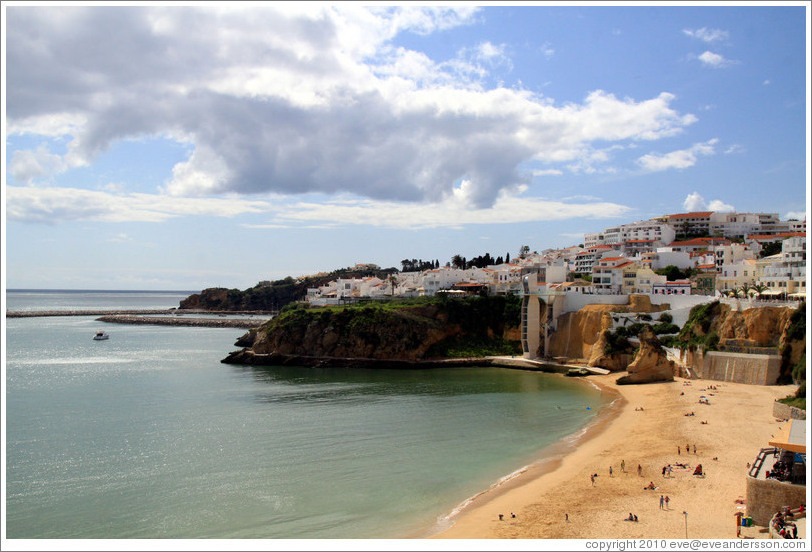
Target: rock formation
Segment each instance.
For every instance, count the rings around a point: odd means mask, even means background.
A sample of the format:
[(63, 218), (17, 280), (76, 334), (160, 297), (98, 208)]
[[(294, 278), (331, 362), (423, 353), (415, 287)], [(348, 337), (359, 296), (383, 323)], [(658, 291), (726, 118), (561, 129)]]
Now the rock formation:
[(457, 300), (428, 302), (419, 304), (361, 306), (342, 308), (290, 309), (256, 330), (240, 338), (236, 345), (246, 347), (245, 355), (232, 354), (229, 358), (235, 362), (243, 358), (250, 362), (251, 355), (290, 357), (367, 359), (415, 362), (454, 356), (476, 356), (472, 355), (448, 355), (447, 351), (461, 344), (466, 348), (507, 348), (508, 352), (497, 354), (514, 354), (520, 352), (519, 342), (511, 339), (518, 336), (517, 327), (519, 303), (517, 299), (502, 297), (482, 297)]
[(646, 327), (639, 333), (640, 345), (632, 361), (628, 366), (628, 375), (618, 379), (618, 384), (648, 383), (662, 381), (673, 381), (675, 368), (673, 361), (668, 360), (658, 338), (650, 328)]
[(616, 312), (635, 312), (648, 313), (664, 311), (670, 309), (670, 304), (652, 305), (648, 296), (642, 295), (630, 295), (629, 305), (586, 305), (578, 311), (563, 314), (558, 320), (557, 329), (551, 337), (548, 355), (552, 357), (566, 357), (572, 359), (580, 359), (581, 363), (612, 369), (611, 365), (618, 361), (601, 360), (605, 343), (599, 343), (604, 331), (611, 328), (613, 324), (611, 313)]

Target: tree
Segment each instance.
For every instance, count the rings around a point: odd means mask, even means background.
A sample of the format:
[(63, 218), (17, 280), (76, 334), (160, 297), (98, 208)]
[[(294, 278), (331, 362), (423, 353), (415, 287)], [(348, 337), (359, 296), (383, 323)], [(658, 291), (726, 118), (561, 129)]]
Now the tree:
[(522, 260), (523, 259), (527, 256), (530, 250), (529, 246), (523, 244), (520, 248), (519, 252), (519, 256)]
[(397, 284), (397, 279), (395, 275), (391, 273), (387, 279), (391, 287), (391, 296), (394, 296), (395, 292), (395, 288)]
[(768, 243), (763, 245), (761, 250), (759, 253), (759, 258), (762, 258), (780, 253), (782, 250), (782, 245), (780, 241)]
[(465, 263), (464, 259), (461, 255), (457, 254), (456, 254), (452, 257), (451, 262), (451, 266), (455, 268), (464, 268), (464, 263)]
[(505, 263), (510, 263), (510, 255), (509, 251), (506, 255), (505, 259)]

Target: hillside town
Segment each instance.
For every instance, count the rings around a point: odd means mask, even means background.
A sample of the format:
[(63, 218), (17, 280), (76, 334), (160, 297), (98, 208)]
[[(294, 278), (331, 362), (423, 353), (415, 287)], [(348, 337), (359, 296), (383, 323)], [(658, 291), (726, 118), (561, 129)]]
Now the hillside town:
[(525, 246), (517, 257), (479, 268), (448, 264), (425, 270), (394, 273), (385, 279), (373, 277), (334, 280), (323, 286), (308, 290), (306, 300), (313, 306), (335, 305), (359, 300), (446, 294), (521, 294), (524, 275), (536, 274), (537, 285), (554, 292), (599, 295), (694, 295), (789, 301), (806, 299), (806, 220), (780, 220), (776, 213), (745, 213), (708, 211), (673, 214), (607, 228), (600, 232), (585, 233), (583, 244), (531, 253)]

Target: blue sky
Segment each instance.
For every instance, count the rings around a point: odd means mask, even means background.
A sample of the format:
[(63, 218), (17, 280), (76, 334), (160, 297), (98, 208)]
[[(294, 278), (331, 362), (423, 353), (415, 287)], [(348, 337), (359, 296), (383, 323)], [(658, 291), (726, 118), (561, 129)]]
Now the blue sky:
[(632, 4), (487, 6), (451, 2), (452, 7), (305, 3), (215, 3), (181, 6), (75, 6), (4, 2), (4, 275), (6, 288), (141, 289), (197, 290), (217, 286), (247, 288), (262, 280), (302, 275), (367, 262), (400, 268), (401, 258), (448, 261), (454, 255), (515, 255), (523, 244), (534, 250), (582, 244), (584, 232), (691, 209), (778, 213), (782, 219), (806, 217), (809, 185), (809, 10), (805, 1), (777, 6)]

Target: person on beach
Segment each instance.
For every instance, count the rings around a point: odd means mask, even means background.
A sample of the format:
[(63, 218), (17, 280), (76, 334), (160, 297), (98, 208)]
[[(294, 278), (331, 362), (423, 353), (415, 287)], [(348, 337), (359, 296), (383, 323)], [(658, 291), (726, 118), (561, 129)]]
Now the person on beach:
[(694, 443), (693, 448), (693, 453), (695, 454), (697, 453), (696, 449), (696, 445)]
[(642, 467), (639, 463), (637, 469), (638, 476), (642, 477)]
[(682, 454), (681, 453), (681, 451), (680, 446), (677, 447), (678, 451), (678, 455)]
[(663, 509), (664, 507), (664, 495), (660, 495), (659, 504), (660, 509)]
[(625, 471), (625, 460), (621, 460), (621, 469), (624, 473)]
[(595, 482), (595, 476), (593, 475), (590, 476), (591, 479), (591, 483), (594, 488)]
[(669, 502), (670, 500), (668, 496), (666, 495), (664, 499), (665, 505), (665, 509), (668, 509), (669, 507)]
[(611, 466), (609, 468), (609, 474), (611, 478), (613, 475), (613, 470)]
[(499, 520), (502, 521), (503, 521), (503, 514), (499, 513), (501, 514), (498, 514)]

